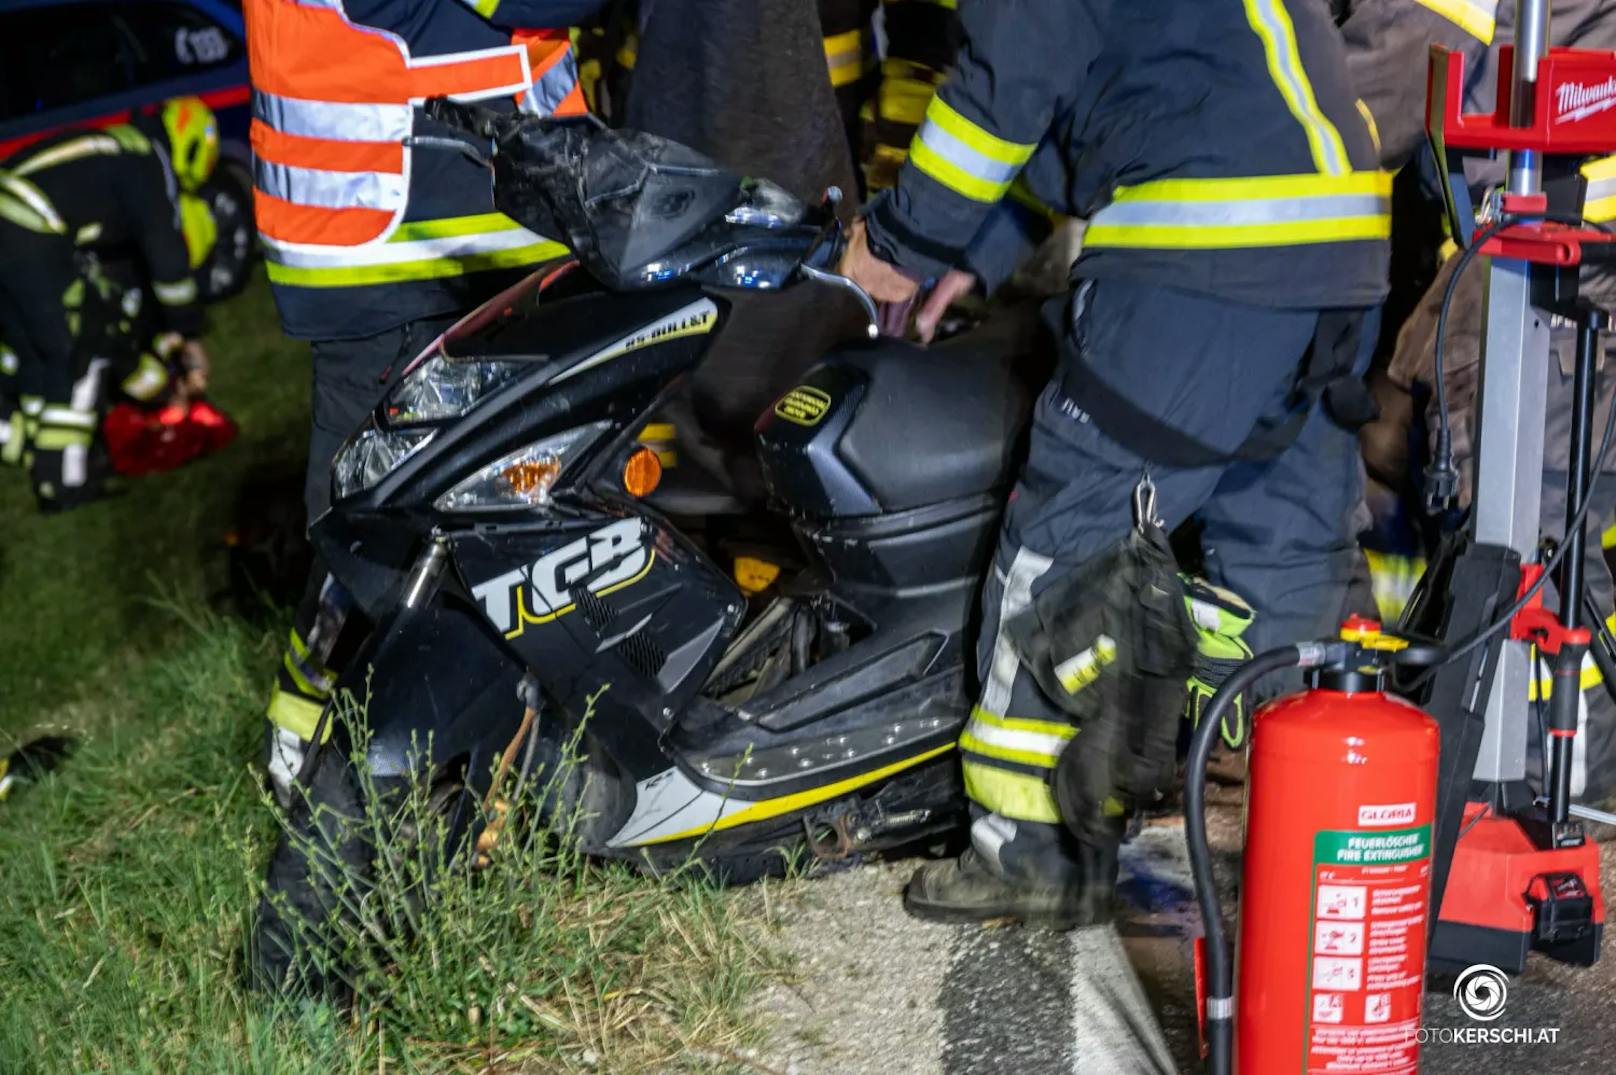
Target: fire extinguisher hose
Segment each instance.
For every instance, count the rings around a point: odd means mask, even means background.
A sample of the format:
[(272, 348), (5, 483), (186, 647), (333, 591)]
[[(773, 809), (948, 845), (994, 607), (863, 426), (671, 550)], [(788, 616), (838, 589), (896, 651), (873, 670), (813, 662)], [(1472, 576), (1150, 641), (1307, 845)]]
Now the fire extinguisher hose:
[(1349, 646), (1345, 643), (1310, 642), (1275, 648), (1255, 656), (1232, 673), (1209, 702), (1198, 723), (1189, 748), (1184, 799), (1186, 838), (1194, 886), (1204, 926), (1207, 964), (1207, 993), (1205, 1019), (1211, 1075), (1232, 1075), (1234, 1023), (1233, 968), (1213, 871), (1206, 829), (1205, 794), (1208, 764), (1226, 709), (1261, 677), (1284, 669), (1316, 667), (1340, 659)]

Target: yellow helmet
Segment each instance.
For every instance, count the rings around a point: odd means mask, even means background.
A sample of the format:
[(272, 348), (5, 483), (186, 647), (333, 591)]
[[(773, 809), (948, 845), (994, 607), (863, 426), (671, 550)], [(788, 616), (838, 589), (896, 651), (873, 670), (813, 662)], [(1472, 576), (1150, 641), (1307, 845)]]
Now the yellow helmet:
[(218, 160), (220, 147), (217, 123), (211, 109), (197, 96), (185, 96), (170, 99), (164, 103), (161, 114), (163, 125), (168, 136), (176, 178), (185, 190), (195, 190), (210, 177)]

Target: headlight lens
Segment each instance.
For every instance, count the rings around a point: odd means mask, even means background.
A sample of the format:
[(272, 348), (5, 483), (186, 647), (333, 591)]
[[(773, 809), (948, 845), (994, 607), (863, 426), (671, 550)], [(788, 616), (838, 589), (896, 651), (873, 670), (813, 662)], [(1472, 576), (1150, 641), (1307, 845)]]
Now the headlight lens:
[(373, 425), (368, 425), (340, 449), (333, 464), (333, 487), (338, 500), (371, 488), (404, 461), (427, 444), (435, 434), (435, 430), (404, 429), (383, 430)]
[(478, 400), (514, 378), (522, 369), (522, 363), (481, 360), (453, 360), (440, 353), (432, 356), (410, 371), (388, 395), (385, 413), (390, 424), (404, 425), (455, 418), (465, 414)]
[(485, 466), (437, 498), (436, 507), (446, 511), (530, 509), (549, 505), (551, 490), (567, 463), (577, 456), (599, 435), (611, 427), (609, 423), (601, 422), (565, 431), (515, 451)]

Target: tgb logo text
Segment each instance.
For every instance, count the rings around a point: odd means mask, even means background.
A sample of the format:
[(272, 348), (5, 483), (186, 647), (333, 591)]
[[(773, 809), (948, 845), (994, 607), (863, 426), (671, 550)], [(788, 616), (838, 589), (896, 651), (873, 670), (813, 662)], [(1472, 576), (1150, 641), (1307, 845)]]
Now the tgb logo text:
[[(506, 636), (519, 635), (526, 624), (548, 622), (572, 610), (574, 603), (569, 591), (586, 578), (589, 591), (596, 593), (636, 580), (649, 567), (652, 555), (641, 539), (641, 522), (637, 519), (625, 519), (611, 524), (545, 554), (527, 568), (517, 568), (473, 586), (472, 593), (482, 604), (488, 619)], [(521, 591), (525, 582), (530, 599), (524, 604)]]

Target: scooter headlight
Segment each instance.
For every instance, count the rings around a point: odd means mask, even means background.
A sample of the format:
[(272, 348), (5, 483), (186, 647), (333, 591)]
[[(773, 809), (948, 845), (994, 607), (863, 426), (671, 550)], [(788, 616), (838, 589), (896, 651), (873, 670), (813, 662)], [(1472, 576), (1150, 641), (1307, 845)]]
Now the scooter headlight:
[(551, 491), (566, 465), (580, 454), (602, 433), (610, 428), (610, 423), (601, 422), (568, 430), (517, 450), (483, 467), (437, 498), (436, 507), (445, 511), (489, 511), (529, 509), (550, 504)]
[(522, 363), (471, 359), (450, 359), (440, 352), (414, 366), (388, 395), (385, 411), (389, 424), (402, 426), (461, 417), (481, 399), (514, 378), (522, 369)]
[(373, 487), (399, 465), (426, 445), (434, 436), (435, 430), (413, 429), (382, 429), (372, 424), (364, 428), (347, 442), (338, 453), (333, 463), (333, 489), (337, 498), (342, 499)]

